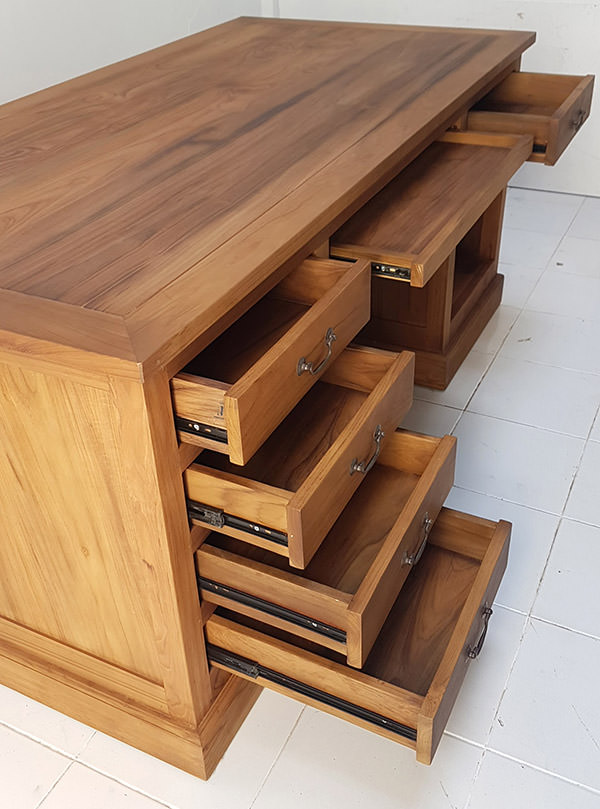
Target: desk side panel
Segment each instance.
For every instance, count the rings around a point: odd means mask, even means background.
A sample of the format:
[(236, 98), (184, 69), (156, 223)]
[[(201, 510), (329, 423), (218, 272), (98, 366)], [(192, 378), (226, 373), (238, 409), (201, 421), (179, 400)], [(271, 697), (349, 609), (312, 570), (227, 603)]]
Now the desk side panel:
[[(176, 594), (177, 576), (193, 579), (193, 558), (189, 552), (189, 569), (173, 572), (171, 546), (189, 541), (181, 487), (181, 515), (179, 536), (173, 537), (165, 519), (157, 469), (157, 460), (142, 384), (100, 375), (85, 382), (15, 362), (0, 363), (0, 508), (0, 616), (31, 638), (31, 633), (58, 643), (77, 658), (79, 667), (89, 667), (91, 681), (96, 660), (160, 687), (173, 720), (195, 727), (209, 697), (208, 686), (204, 695), (193, 693), (181, 635), (202, 633), (188, 622), (182, 629)], [(115, 677), (106, 687), (133, 701), (140, 697)], [(176, 462), (176, 444), (173, 430), (173, 454)], [(9, 640), (0, 633), (0, 643)]]

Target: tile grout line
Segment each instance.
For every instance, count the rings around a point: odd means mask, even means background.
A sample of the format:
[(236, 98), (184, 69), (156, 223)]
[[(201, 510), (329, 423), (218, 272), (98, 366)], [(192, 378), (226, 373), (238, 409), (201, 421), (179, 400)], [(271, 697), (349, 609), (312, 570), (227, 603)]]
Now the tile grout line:
[(577, 787), (594, 794), (600, 795), (600, 790), (564, 776), (560, 774), (531, 763), (523, 759), (516, 757), (494, 748), (489, 747), (485, 749), (491, 753), (507, 760), (517, 763), (526, 767)]
[(555, 627), (573, 634), (596, 641), (600, 641), (600, 635), (596, 635), (562, 624), (549, 620), (537, 615), (531, 614), (531, 619), (549, 626)]
[[(44, 748), (56, 753), (73, 762), (77, 760), (78, 753), (70, 753), (51, 743), (43, 739), (4, 720), (0, 719), (0, 726), (10, 730), (16, 733), (20, 736), (38, 744)], [(94, 731), (83, 747), (81, 752), (83, 751), (91, 739), (95, 732)]]
[[(535, 593), (525, 618), (519, 640), (499, 698), (495, 709), (494, 714), (486, 735), (485, 746), (486, 750), (493, 750), (490, 746), (491, 736), (497, 720), (500, 714), (501, 706), (507, 691), (510, 680), (520, 653), (527, 630), (531, 624), (531, 614), (552, 552), (561, 523), (560, 518), (553, 534), (553, 538), (548, 551), (543, 569), (539, 577)], [(472, 790), (469, 796), (469, 802), (473, 794)], [(476, 783), (473, 782), (472, 789)]]
[(281, 747), (272, 762), (260, 784), (257, 791), (247, 809), (253, 809), (253, 808), (272, 772), (288, 744), (302, 717), (307, 707), (303, 706), (291, 729)]
[(56, 787), (65, 776), (71, 769), (75, 762), (74, 760), (69, 760), (69, 764), (53, 783), (50, 788), (37, 804), (36, 803), (35, 809), (39, 809), (47, 799), (52, 793)]
[[(500, 416), (492, 415), (475, 410), (463, 411), (486, 418), (494, 419), (505, 423), (512, 424), (538, 430), (556, 435), (563, 436), (586, 442), (588, 439), (584, 436), (568, 433), (558, 430), (540, 426), (525, 422)], [(545, 366), (548, 367), (555, 367), (553, 366)]]
[(120, 786), (152, 801), (161, 807), (165, 807), (165, 809), (179, 809), (176, 805), (165, 801), (157, 796), (145, 791), (140, 787), (122, 779), (119, 777), (99, 767), (79, 759), (74, 759), (71, 763), (72, 765), (77, 764), (92, 772), (93, 772), (119, 785)]

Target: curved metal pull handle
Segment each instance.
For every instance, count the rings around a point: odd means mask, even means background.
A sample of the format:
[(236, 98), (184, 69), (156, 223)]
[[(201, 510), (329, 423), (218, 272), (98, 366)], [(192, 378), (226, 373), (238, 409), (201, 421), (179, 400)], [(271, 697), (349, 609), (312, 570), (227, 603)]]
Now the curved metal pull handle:
[(359, 462), (357, 458), (354, 458), (350, 466), (350, 475), (354, 474), (354, 472), (358, 472), (365, 474), (371, 470), (375, 463), (379, 455), (381, 447), (381, 441), (384, 436), (385, 435), (381, 425), (377, 425), (373, 435), (376, 447), (374, 453), (368, 461), (361, 461)]
[(479, 640), (475, 646), (469, 646), (467, 649), (467, 658), (474, 659), (480, 654), (486, 637), (489, 621), (489, 619), (493, 613), (493, 609), (486, 604), (485, 605), (482, 611), (483, 619), (483, 628)]
[(300, 358), (297, 364), (297, 371), (298, 377), (307, 371), (312, 375), (318, 375), (328, 363), (332, 355), (332, 346), (337, 338), (333, 328), (329, 327), (327, 331), (324, 340), (327, 351), (326, 355), (316, 368), (314, 366), (313, 361), (307, 362), (305, 357)]
[(580, 109), (577, 113), (575, 118), (570, 121), (570, 125), (576, 132), (580, 129), (584, 122), (586, 118), (586, 114), (585, 110)]
[(416, 553), (411, 554), (405, 553), (402, 559), (402, 564), (407, 564), (414, 567), (419, 561), (425, 549), (433, 522), (426, 511), (423, 519), (422, 530), (423, 539)]

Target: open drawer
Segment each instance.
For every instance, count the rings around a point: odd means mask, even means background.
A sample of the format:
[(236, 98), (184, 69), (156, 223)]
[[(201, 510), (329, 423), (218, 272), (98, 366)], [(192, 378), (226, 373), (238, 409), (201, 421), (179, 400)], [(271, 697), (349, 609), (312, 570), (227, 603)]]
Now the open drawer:
[(204, 450), (184, 474), (190, 518), (198, 523), (288, 557), (291, 566), (305, 568), (329, 530), (374, 463), (383, 445), (401, 421), (412, 404), (414, 355), (408, 352), (398, 353), (357, 347), (346, 349), (272, 434), (245, 467), (235, 467), (222, 455)]
[(361, 671), (348, 667), (337, 653), (315, 647), (310, 643), (219, 607), (206, 623), (207, 651), (212, 664), (334, 714), (416, 749), (418, 761), (430, 764), (470, 661), (480, 653), (487, 629), (492, 603), (507, 562), (510, 523), (494, 523), (442, 508), (421, 560), (405, 583)]
[(325, 259), (307, 259), (193, 360), (171, 383), (179, 440), (228, 454), (233, 463), (244, 464), (359, 331), (368, 320), (370, 311), (369, 272), (366, 263), (349, 264)]
[(330, 246), (332, 256), (347, 258), (369, 258), (374, 275), (397, 281), (406, 281), (417, 287), (425, 286), (458, 244), (506, 186), (510, 178), (531, 153), (531, 137), (520, 135), (498, 135), (476, 132), (448, 132), (430, 146), (378, 194), (365, 205), (332, 236)]
[(590, 112), (594, 79), (593, 75), (577, 76), (520, 72), (513, 72), (474, 106), (468, 114), (467, 125), (469, 129), (508, 133), (526, 133), (534, 136), (533, 149), (528, 159), (553, 166), (588, 117)]
[(390, 436), (374, 467), (352, 498), (304, 571), (290, 572), (285, 558), (214, 532), (207, 537), (196, 554), (199, 585), (204, 600), (245, 614), (338, 651), (346, 656), (348, 664), (361, 668), (410, 570), (416, 566), (427, 542), (428, 534), (453, 483), (456, 439), (449, 436), (440, 439), (399, 430)]

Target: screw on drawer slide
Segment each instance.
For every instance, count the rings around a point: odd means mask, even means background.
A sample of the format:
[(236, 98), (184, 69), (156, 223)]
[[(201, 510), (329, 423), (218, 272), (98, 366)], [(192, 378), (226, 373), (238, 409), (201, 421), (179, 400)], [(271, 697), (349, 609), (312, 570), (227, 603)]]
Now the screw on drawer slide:
[(254, 679), (260, 678), (327, 706), (331, 707), (408, 739), (416, 742), (417, 734), (416, 729), (402, 724), (394, 720), (364, 708), (302, 682), (265, 667), (256, 662), (212, 645), (208, 644), (206, 648), (209, 661), (220, 665), (233, 671), (250, 677)]
[(377, 262), (371, 262), (371, 267), (372, 275), (395, 280), (410, 281), (411, 277), (411, 269), (404, 267)]
[(175, 424), (178, 431), (203, 437), (221, 443), (227, 443), (228, 439), (226, 430), (221, 428), (176, 416), (175, 419)]
[(198, 583), (200, 590), (211, 592), (237, 603), (250, 607), (268, 615), (281, 619), (296, 626), (307, 629), (341, 643), (346, 643), (346, 632), (323, 622), (315, 620), (307, 616), (244, 592), (202, 577), (198, 575)]
[(191, 521), (197, 520), (216, 528), (230, 527), (273, 542), (279, 545), (288, 546), (287, 534), (236, 516), (228, 514), (222, 510), (187, 499), (187, 506), (188, 516)]

